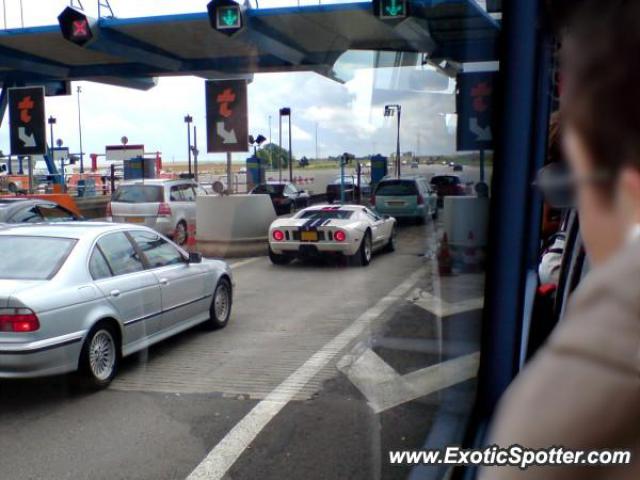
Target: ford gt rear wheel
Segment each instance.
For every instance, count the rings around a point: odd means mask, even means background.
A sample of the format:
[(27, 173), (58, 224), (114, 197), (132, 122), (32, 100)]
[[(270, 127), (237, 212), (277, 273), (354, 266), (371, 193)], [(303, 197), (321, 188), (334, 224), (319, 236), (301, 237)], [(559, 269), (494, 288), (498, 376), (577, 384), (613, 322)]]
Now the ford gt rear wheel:
[(292, 257), (288, 255), (277, 254), (273, 252), (271, 248), (269, 246), (269, 257), (271, 261), (274, 265), (285, 265), (289, 264), (292, 260)]
[(355, 255), (351, 256), (351, 261), (354, 266), (368, 266), (371, 260), (373, 250), (371, 233), (367, 232), (364, 237), (358, 250)]

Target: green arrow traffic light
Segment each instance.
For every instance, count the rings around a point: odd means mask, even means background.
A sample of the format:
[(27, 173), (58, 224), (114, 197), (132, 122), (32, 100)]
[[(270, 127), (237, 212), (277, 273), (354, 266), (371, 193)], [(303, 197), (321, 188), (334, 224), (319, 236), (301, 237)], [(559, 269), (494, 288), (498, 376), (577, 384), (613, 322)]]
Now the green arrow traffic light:
[(239, 15), (231, 9), (227, 9), (222, 16), (222, 20), (225, 25), (228, 26), (233, 26), (237, 24)]
[(218, 29), (236, 29), (241, 27), (241, 22), (240, 11), (239, 6), (224, 6), (218, 7), (217, 12), (217, 25)]
[(382, 19), (390, 19), (403, 18), (407, 16), (406, 9), (406, 0), (380, 0), (379, 7), (379, 17)]

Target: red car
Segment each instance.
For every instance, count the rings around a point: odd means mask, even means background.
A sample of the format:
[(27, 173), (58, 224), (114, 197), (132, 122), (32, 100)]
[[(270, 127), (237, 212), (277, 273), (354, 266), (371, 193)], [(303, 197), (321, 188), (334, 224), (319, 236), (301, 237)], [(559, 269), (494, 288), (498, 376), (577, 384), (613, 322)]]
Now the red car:
[(433, 188), (437, 193), (438, 197), (438, 206), (442, 208), (443, 202), (443, 198), (446, 196), (461, 196), (466, 195), (466, 189), (460, 177), (456, 175), (436, 175), (431, 178), (430, 183)]

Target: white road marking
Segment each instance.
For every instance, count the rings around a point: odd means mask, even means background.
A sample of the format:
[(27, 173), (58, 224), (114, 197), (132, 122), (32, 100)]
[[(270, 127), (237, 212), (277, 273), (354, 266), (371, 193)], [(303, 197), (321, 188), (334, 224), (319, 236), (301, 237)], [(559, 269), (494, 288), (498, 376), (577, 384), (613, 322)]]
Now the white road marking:
[(232, 269), (236, 269), (255, 262), (261, 258), (263, 257), (252, 257), (254, 258), (250, 258), (229, 264)]
[(220, 480), (262, 430), (286, 405), (317, 374), (335, 357), (356, 338), (361, 335), (370, 324), (397, 301), (402, 299), (426, 273), (426, 268), (420, 268), (383, 298), (357, 318), (352, 324), (335, 337), (311, 357), (299, 368), (270, 393), (266, 398), (258, 403), (212, 450), (187, 478), (187, 480)]
[(479, 352), (463, 356), (427, 367), (401, 376), (371, 349), (367, 348), (360, 355), (346, 355), (339, 363), (338, 367), (362, 393), (375, 413), (379, 413), (394, 407), (439, 391), (475, 377), (477, 373), (479, 362)]
[(428, 311), (436, 316), (441, 318), (457, 314), (475, 310), (482, 309), (484, 304), (484, 297), (473, 298), (453, 303), (446, 302), (442, 298), (420, 289), (416, 289), (406, 298), (412, 303)]

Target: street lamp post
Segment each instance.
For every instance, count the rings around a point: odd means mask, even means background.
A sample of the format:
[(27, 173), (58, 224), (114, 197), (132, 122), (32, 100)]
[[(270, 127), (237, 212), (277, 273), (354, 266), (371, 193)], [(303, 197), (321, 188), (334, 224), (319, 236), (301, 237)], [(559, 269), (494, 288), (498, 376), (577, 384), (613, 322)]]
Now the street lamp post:
[(77, 86), (78, 116), (79, 132), (80, 154), (80, 174), (84, 173), (84, 164), (83, 160), (84, 156), (83, 148), (82, 135), (81, 108), (80, 101), (80, 93), (82, 93), (81, 86)]
[(51, 156), (52, 156), (51, 160), (53, 161), (54, 141), (54, 132), (53, 125), (57, 123), (56, 117), (50, 116), (48, 120), (48, 123), (50, 127), (50, 142)]
[[(280, 127), (282, 124), (282, 117), (287, 115), (289, 123), (288, 133), (289, 139), (288, 165), (289, 169), (289, 181), (291, 182), (293, 181), (292, 150), (292, 143), (291, 120), (291, 108), (287, 107), (284, 107), (279, 110), (280, 116)], [(281, 142), (281, 136), (280, 138), (280, 144)]]
[(191, 124), (193, 120), (192, 116), (188, 115), (184, 116), (184, 121), (187, 125), (187, 129), (188, 151), (188, 172), (190, 178), (192, 174), (192, 159), (191, 136)]
[(397, 111), (397, 134), (396, 157), (396, 172), (398, 179), (401, 174), (400, 144), (400, 137), (401, 115), (401, 105), (397, 104), (391, 105), (385, 105), (384, 116), (387, 117), (392, 117)]

